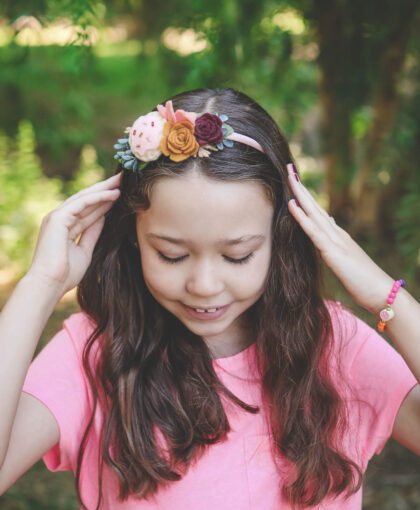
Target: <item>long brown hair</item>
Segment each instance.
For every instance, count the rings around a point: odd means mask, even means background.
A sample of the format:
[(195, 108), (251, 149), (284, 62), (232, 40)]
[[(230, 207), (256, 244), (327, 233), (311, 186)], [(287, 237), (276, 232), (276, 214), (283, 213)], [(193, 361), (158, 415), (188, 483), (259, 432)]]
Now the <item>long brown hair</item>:
[[(93, 320), (96, 327), (86, 343), (83, 355), (83, 363), (94, 398), (94, 407), (79, 450), (76, 477), (77, 494), (82, 505), (79, 489), (81, 463), (98, 400), (104, 417), (98, 464), (102, 469), (104, 461), (118, 476), (121, 501), (132, 495), (139, 498), (149, 498), (162, 486), (180, 479), (192, 461), (198, 459), (208, 446), (225, 439), (230, 428), (221, 398), (222, 394), (246, 411), (257, 414), (261, 410), (240, 400), (218, 378), (213, 368), (210, 352), (204, 341), (191, 332), (152, 297), (143, 278), (139, 253), (134, 245), (136, 211), (148, 209), (151, 188), (163, 176), (175, 177), (195, 168), (209, 178), (223, 180), (251, 179), (262, 184), (270, 197), (274, 208), (271, 260), (264, 293), (249, 312), (253, 318), (258, 368), (269, 417), (275, 452), (290, 462), (294, 476), (282, 482), (283, 494), (293, 507), (317, 505), (328, 496), (336, 496), (346, 491), (347, 498), (361, 487), (362, 475), (360, 467), (339, 449), (339, 437), (346, 428), (348, 420), (345, 404), (334, 384), (330, 369), (333, 330), (329, 312), (322, 297), (323, 283), (321, 260), (311, 241), (288, 211), (287, 203), (293, 196), (288, 184), (286, 164), (293, 161), (287, 142), (275, 122), (266, 111), (248, 96), (232, 89), (200, 89), (180, 94), (172, 98), (175, 109), (226, 114), (235, 131), (252, 137), (263, 146), (264, 154), (240, 143), (205, 158), (191, 158), (177, 164), (163, 156), (147, 165), (140, 173), (125, 171), (121, 186), (121, 195), (107, 215), (104, 227), (93, 254), (92, 262), (78, 288), (79, 305)], [(88, 361), (93, 344), (100, 345), (100, 353), (94, 373)], [(156, 437), (157, 428), (167, 442), (169, 457), (163, 455)], [(98, 484), (100, 488), (97, 510), (101, 504), (102, 472), (100, 468)]]

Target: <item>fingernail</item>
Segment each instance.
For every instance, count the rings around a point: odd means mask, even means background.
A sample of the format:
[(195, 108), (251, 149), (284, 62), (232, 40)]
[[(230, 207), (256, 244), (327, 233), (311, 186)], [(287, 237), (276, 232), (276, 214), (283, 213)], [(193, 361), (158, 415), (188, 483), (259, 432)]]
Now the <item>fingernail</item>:
[(291, 200), (295, 203), (293, 204), (297, 206), (297, 207), (301, 207), (300, 206), (296, 199)]
[(290, 164), (287, 164), (287, 168), (290, 175), (292, 172), (297, 182), (301, 181), (300, 180), (298, 175), (293, 164), (292, 163), (288, 163)]

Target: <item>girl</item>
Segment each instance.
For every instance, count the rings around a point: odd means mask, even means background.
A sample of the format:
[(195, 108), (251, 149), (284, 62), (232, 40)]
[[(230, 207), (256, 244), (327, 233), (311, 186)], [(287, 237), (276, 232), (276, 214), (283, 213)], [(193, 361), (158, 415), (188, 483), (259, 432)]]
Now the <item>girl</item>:
[[(138, 119), (116, 146), (120, 173), (69, 198), (43, 219), (31, 268), (17, 286), (0, 316), (0, 494), (42, 456), (50, 471), (73, 470), (82, 509), (218, 509), (265, 510), (294, 508), (361, 509), (363, 474), (372, 455), (380, 452), (390, 435), (420, 455), (420, 342), (416, 320), (420, 306), (398, 280), (395, 284), (313, 199), (296, 174), (287, 142), (268, 113), (245, 94), (230, 90), (197, 90), (181, 94)], [(386, 327), (400, 355), (382, 337), (340, 304), (323, 298), (320, 254), (356, 302), (381, 319), (379, 329)], [(77, 284), (81, 312), (71, 315), (48, 345), (31, 361), (39, 337), (59, 298)]]

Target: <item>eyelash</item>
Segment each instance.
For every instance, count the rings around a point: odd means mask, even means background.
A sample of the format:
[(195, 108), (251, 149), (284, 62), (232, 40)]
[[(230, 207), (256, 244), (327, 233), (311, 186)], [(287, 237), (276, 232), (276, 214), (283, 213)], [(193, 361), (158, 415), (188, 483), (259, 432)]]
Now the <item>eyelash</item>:
[[(254, 255), (255, 252), (252, 252), (248, 255), (240, 259), (235, 259), (225, 256), (224, 257), (227, 261), (233, 264), (244, 264), (248, 262)], [(186, 256), (175, 258), (170, 258), (163, 255), (160, 251), (156, 251), (161, 259), (165, 262), (170, 264), (174, 264), (179, 262), (183, 260)]]

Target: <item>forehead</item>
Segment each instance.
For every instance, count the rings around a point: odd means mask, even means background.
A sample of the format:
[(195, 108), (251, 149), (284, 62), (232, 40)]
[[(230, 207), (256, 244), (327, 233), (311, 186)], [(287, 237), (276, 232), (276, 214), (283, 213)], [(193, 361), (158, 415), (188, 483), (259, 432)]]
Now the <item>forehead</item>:
[(258, 182), (248, 180), (240, 181), (224, 181), (210, 179), (196, 172), (191, 172), (186, 175), (168, 178), (161, 178), (153, 187), (150, 198), (151, 206), (145, 211), (138, 211), (137, 216), (137, 228), (146, 233), (151, 232), (193, 240), (206, 240), (216, 242), (223, 238), (257, 234), (269, 234), (273, 212), (273, 207), (266, 194), (264, 187)]

